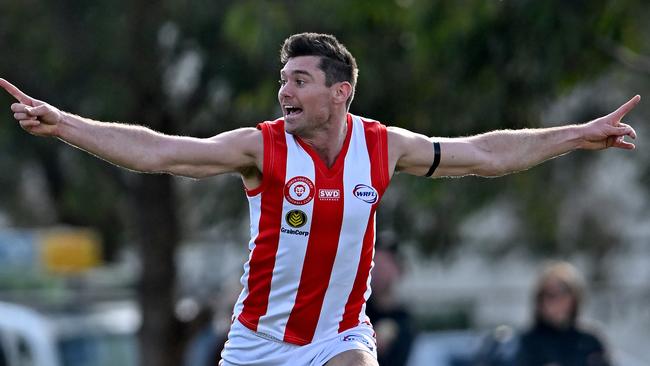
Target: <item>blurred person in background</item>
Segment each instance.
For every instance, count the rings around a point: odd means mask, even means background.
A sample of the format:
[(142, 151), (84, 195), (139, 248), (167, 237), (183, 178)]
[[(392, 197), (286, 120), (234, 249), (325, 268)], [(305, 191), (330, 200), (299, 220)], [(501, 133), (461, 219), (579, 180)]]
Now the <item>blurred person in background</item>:
[(516, 365), (521, 366), (607, 366), (611, 364), (608, 352), (603, 341), (595, 332), (586, 328), (580, 324), (579, 319), (585, 288), (582, 277), (575, 267), (566, 262), (556, 262), (545, 267), (538, 278), (533, 297), (533, 326), (521, 336)]
[[(33, 135), (57, 138), (119, 166), (136, 171), (200, 178), (234, 172), (241, 176), (249, 201), (251, 224), (250, 257), (244, 266), (243, 289), (234, 310), (234, 320), (222, 356), (224, 365), (377, 365), (376, 345), (371, 324), (365, 312), (374, 250), (375, 214), (378, 205), (394, 174), (399, 172), (424, 177), (446, 177), (475, 175), (493, 177), (524, 170), (574, 150), (633, 149), (634, 145), (623, 138), (636, 138), (636, 131), (621, 120), (641, 100), (638, 94), (612, 113), (586, 123), (549, 128), (494, 131), (473, 136), (450, 138), (431, 137), (350, 114), (349, 108), (354, 96), (358, 72), (356, 61), (350, 52), (330, 34), (302, 33), (287, 38), (282, 48), (278, 101), (284, 117), (261, 123), (256, 127), (241, 128), (209, 138), (165, 135), (142, 126), (96, 121), (69, 113), (27, 95), (4, 79), (0, 79), (0, 85), (18, 100), (10, 108), (22, 128)], [(434, 123), (445, 123), (449, 117), (431, 116)]]
[(395, 292), (403, 273), (403, 265), (399, 257), (397, 243), (394, 233), (390, 232), (383, 232), (378, 235), (371, 282), (373, 293), (367, 304), (366, 313), (373, 324), (376, 333), (378, 360), (380, 365), (401, 366), (407, 363), (412, 344), (416, 336), (411, 315), (408, 310), (398, 298)]
[(4, 346), (2, 343), (2, 333), (0, 333), (0, 366), (7, 366), (8, 360), (7, 362), (7, 357), (5, 354)]
[(473, 360), (469, 363), (473, 366), (516, 366), (516, 358), (519, 347), (519, 339), (514, 328), (508, 325), (499, 325), (487, 334), (482, 341), (479, 348), (476, 353), (472, 358)]
[(196, 302), (200, 310), (189, 323), (187, 331), (189, 332), (188, 345), (185, 349), (183, 366), (215, 366), (219, 364), (224, 346), (232, 320), (232, 309), (237, 300), (240, 289), (238, 278), (230, 277), (222, 280), (222, 285), (218, 291), (207, 295), (207, 299), (203, 299)]
[(198, 313), (187, 326), (188, 337), (188, 344), (185, 349), (183, 366), (217, 366), (220, 359), (220, 355), (224, 343), (226, 339), (226, 334), (218, 331), (215, 322), (213, 309), (209, 306), (202, 305)]

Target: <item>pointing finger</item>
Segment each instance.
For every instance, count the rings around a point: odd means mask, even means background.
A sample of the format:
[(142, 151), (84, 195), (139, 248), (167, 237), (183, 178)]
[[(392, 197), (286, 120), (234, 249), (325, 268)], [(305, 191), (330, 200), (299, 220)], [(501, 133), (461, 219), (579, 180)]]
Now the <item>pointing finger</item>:
[(623, 117), (637, 105), (641, 98), (640, 95), (636, 95), (627, 102), (621, 106), (615, 111), (611, 114), (620, 120)]
[(7, 81), (7, 80), (0, 78), (0, 86), (4, 89), (10, 94), (17, 100), (22, 103), (30, 106), (34, 106), (34, 101), (32, 98), (25, 94), (12, 84)]

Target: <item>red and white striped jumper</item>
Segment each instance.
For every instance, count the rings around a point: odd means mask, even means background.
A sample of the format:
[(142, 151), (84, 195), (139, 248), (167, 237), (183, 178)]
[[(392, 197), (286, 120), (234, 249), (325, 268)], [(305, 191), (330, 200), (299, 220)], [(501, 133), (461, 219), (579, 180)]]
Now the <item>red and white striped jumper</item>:
[(241, 279), (243, 290), (234, 308), (234, 315), (243, 325), (252, 330), (292, 344), (303, 345), (322, 338), (332, 336), (369, 321), (365, 313), (365, 305), (370, 293), (370, 273), (373, 263), (375, 232), (375, 211), (382, 196), (389, 183), (386, 127), (380, 123), (347, 114), (347, 135), (341, 151), (332, 167), (328, 168), (311, 147), (296, 137), (284, 131), (284, 121), (280, 119), (257, 125), (263, 134), (264, 147), (263, 180), (258, 188), (246, 192), (249, 200), (251, 229), (250, 254)]

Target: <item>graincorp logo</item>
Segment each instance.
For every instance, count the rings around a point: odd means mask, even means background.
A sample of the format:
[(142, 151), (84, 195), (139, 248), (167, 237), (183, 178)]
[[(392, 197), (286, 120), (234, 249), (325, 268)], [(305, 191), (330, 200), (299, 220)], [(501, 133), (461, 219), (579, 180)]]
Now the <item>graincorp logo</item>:
[(295, 228), (299, 228), (305, 225), (307, 221), (307, 216), (303, 211), (297, 210), (291, 210), (286, 214), (285, 219), (288, 224), (292, 227)]
[(357, 184), (353, 190), (353, 195), (357, 198), (365, 202), (370, 204), (374, 204), (378, 199), (378, 194), (376, 190), (372, 187), (364, 184)]
[(307, 222), (307, 215), (303, 211), (297, 210), (290, 210), (285, 216), (285, 220), (288, 225), (292, 227), (292, 228), (281, 227), (281, 232), (287, 234), (308, 237), (310, 232), (297, 229), (305, 225)]

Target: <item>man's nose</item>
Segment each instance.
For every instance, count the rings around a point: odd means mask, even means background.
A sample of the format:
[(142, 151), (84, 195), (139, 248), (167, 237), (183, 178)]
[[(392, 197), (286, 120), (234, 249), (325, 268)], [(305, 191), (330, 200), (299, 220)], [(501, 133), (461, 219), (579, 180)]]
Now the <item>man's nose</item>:
[(285, 83), (285, 84), (280, 86), (279, 93), (278, 93), (281, 98), (287, 97), (291, 97), (292, 95), (292, 91), (290, 85), (290, 83)]

